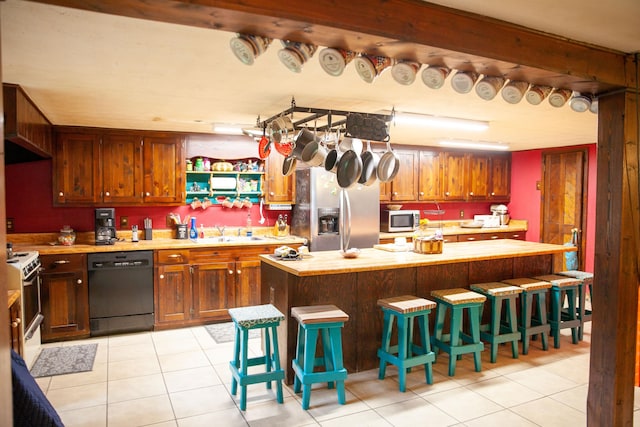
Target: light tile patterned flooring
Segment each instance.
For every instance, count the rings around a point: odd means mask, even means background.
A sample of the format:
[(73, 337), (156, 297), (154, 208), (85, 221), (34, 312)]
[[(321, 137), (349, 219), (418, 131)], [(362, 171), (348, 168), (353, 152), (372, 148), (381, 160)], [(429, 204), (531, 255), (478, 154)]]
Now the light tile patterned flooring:
[[(533, 341), (529, 353), (512, 360), (509, 346), (501, 346), (496, 365), (489, 362), (487, 349), (483, 353), (483, 372), (474, 372), (472, 356), (466, 355), (458, 362), (455, 377), (447, 377), (447, 356), (441, 356), (434, 365), (434, 385), (424, 384), (424, 370), (416, 369), (408, 375), (407, 392), (399, 393), (396, 368), (388, 367), (386, 380), (377, 380), (377, 370), (349, 374), (345, 405), (338, 405), (335, 390), (329, 390), (323, 385), (314, 386), (309, 411), (301, 410), (301, 396), (294, 394), (292, 388), (284, 387), (284, 405), (276, 404), (274, 391), (266, 390), (264, 384), (249, 386), (247, 411), (238, 410), (238, 399), (229, 394), (231, 377), (228, 364), (233, 352), (233, 343), (216, 344), (203, 327), (115, 336), (81, 341), (100, 343), (92, 372), (41, 378), (37, 381), (61, 416), (66, 426), (116, 427), (129, 426), (185, 427), (208, 426), (421, 426), (562, 426), (586, 426), (586, 401), (588, 382), (590, 329), (588, 324), (583, 342), (573, 346), (567, 330), (563, 331), (561, 348), (545, 351), (541, 350), (540, 341)], [(254, 354), (260, 354), (260, 339), (252, 339), (250, 346)], [(636, 388), (635, 411), (640, 407), (640, 394)], [(75, 341), (48, 345), (74, 345), (81, 342)], [(637, 411), (635, 425), (640, 427), (640, 418)]]

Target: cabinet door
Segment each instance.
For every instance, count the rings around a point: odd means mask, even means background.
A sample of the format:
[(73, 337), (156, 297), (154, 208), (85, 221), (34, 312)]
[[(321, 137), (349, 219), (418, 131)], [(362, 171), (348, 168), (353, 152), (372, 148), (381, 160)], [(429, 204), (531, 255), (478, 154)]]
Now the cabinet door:
[(9, 308), (9, 325), (10, 331), (9, 335), (10, 339), (11, 347), (15, 352), (24, 357), (23, 351), (22, 344), (22, 328), (21, 321), (22, 323), (21, 308), (21, 299), (17, 298)]
[(157, 284), (156, 321), (161, 322), (183, 321), (188, 320), (191, 316), (192, 303), (190, 266), (186, 265), (169, 265), (157, 267), (157, 276), (156, 280)]
[(416, 167), (416, 152), (412, 151), (396, 151), (399, 161), (399, 169), (396, 177), (392, 180), (391, 185), (392, 189), (391, 194), (392, 201), (413, 201), (418, 200), (418, 170)]
[(100, 138), (98, 134), (72, 133), (62, 133), (57, 136), (56, 147), (56, 154), (54, 158), (54, 174), (53, 179), (54, 205), (75, 204), (92, 204), (100, 201), (100, 195), (102, 186), (99, 168), (100, 163), (99, 142)]
[(102, 139), (101, 149), (102, 153), (102, 200), (106, 203), (127, 203), (136, 204), (142, 202), (142, 141), (140, 136), (121, 134), (106, 134)]
[(70, 271), (42, 275), (41, 297), (42, 313), (44, 317), (41, 330), (43, 341), (50, 341), (62, 338), (81, 336), (89, 334), (88, 295), (88, 289), (86, 277), (86, 271)]
[(469, 156), (469, 186), (467, 196), (467, 200), (472, 201), (479, 201), (489, 199), (490, 193), (489, 186), (490, 182), (491, 170), (490, 172), (491, 158), (489, 154), (480, 154), (474, 153)]
[(200, 318), (219, 318), (227, 316), (227, 309), (234, 306), (233, 284), (236, 274), (234, 262), (214, 262), (214, 263), (193, 266), (193, 296), (194, 316)]
[(422, 201), (441, 200), (442, 198), (442, 176), (441, 157), (439, 152), (423, 151), (419, 151), (419, 172), (418, 195), (418, 200)]
[(144, 186), (143, 190), (145, 203), (154, 204), (185, 204), (185, 185), (184, 181), (185, 171), (185, 143), (183, 138), (174, 136), (144, 136), (143, 141)]
[(264, 192), (266, 203), (285, 203), (290, 204), (295, 203), (295, 173), (288, 176), (282, 175), (282, 168), (285, 157), (277, 153), (273, 153), (265, 160), (266, 179)]
[(491, 160), (491, 169), (490, 192), (491, 200), (493, 201), (510, 202), (510, 163), (511, 155), (502, 155), (504, 156), (494, 155)]
[(260, 261), (256, 260), (236, 261), (235, 301), (235, 305), (239, 307), (255, 305), (261, 305)]
[(444, 167), (443, 192), (444, 200), (455, 200), (462, 201), (466, 199), (467, 183), (467, 167), (468, 161), (466, 153), (446, 152), (444, 154)]

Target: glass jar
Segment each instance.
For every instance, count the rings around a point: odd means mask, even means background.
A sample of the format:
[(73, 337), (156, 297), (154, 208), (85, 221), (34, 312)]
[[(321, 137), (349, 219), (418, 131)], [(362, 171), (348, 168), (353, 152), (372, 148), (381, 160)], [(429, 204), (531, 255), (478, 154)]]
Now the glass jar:
[(58, 240), (60, 244), (66, 246), (70, 246), (74, 244), (76, 238), (76, 234), (73, 229), (70, 226), (66, 225), (60, 230), (60, 233), (58, 237)]

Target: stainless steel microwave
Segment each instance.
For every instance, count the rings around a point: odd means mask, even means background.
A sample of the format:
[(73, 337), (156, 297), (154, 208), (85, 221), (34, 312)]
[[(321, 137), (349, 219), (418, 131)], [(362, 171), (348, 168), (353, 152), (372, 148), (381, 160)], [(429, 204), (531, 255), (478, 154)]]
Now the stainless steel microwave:
[(380, 230), (384, 232), (399, 232), (412, 231), (418, 228), (420, 219), (420, 210), (383, 210), (380, 216), (381, 219)]

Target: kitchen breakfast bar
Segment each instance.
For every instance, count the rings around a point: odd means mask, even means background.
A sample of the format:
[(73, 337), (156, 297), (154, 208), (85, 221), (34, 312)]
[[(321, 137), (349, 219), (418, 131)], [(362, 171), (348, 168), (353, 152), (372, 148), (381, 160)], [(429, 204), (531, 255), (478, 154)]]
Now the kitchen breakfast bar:
[(278, 341), (281, 361), (286, 368), (286, 381), (291, 384), (293, 377), (291, 362), (295, 354), (297, 323), (291, 319), (291, 307), (333, 303), (350, 316), (343, 329), (344, 365), (350, 373), (378, 367), (377, 350), (380, 344), (382, 325), (382, 313), (377, 304), (377, 299), (410, 294), (429, 299), (432, 290), (462, 287), (467, 288), (472, 284), (553, 273), (554, 257), (562, 257), (566, 251), (575, 251), (574, 247), (517, 240), (503, 239), (501, 240), (446, 243), (441, 254), (421, 254), (410, 251), (392, 252), (372, 248), (362, 249), (358, 258), (351, 259), (343, 258), (338, 250), (316, 252), (301, 260), (282, 260), (270, 255), (261, 255), (261, 302), (274, 304), (285, 316), (278, 329)]

